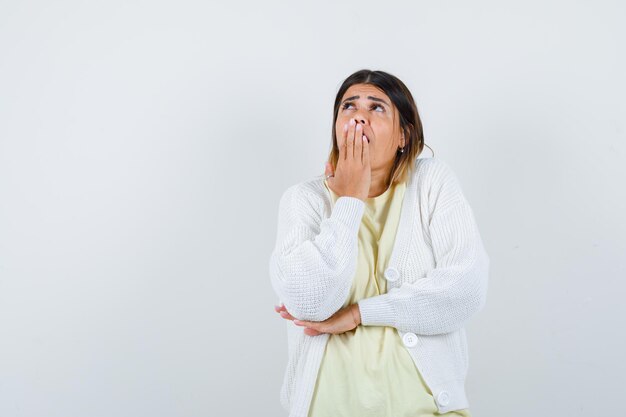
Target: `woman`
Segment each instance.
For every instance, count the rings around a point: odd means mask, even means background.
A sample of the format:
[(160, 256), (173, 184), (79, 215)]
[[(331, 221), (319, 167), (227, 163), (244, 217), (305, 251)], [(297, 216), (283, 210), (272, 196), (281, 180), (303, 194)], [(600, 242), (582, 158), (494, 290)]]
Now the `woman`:
[(271, 283), (282, 304), (274, 308), (288, 323), (288, 358), (280, 398), (290, 417), (470, 416), (464, 384), (469, 364), (464, 324), (483, 307), (486, 300), (489, 263), (474, 217), (454, 172), (443, 162), (434, 158), (418, 158), (424, 147), (422, 126), (413, 97), (403, 82), (383, 71), (360, 70), (347, 78), (339, 89), (334, 104), (332, 147), (325, 174), (288, 187), (280, 199), (276, 244), (269, 261)]

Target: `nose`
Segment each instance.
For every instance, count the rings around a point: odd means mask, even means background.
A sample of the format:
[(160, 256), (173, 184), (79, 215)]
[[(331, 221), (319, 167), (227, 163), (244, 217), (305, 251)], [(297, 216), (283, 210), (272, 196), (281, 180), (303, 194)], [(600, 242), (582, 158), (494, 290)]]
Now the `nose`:
[(364, 126), (365, 126), (367, 122), (365, 117), (361, 116), (362, 115), (358, 115), (354, 117), (354, 118), (356, 122), (362, 124)]
[(363, 109), (358, 109), (353, 116), (353, 118), (357, 121), (355, 122), (362, 124), (364, 127), (368, 122), (368, 115), (367, 110)]

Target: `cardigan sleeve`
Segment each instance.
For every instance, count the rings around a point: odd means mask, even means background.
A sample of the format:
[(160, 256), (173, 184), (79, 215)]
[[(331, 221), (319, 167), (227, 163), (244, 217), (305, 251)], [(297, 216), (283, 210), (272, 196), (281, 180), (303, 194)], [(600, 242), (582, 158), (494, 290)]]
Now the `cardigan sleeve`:
[(272, 287), (290, 314), (300, 320), (313, 321), (324, 321), (341, 308), (349, 293), (356, 267), (358, 248), (358, 232), (365, 206), (364, 202), (356, 197), (342, 196), (337, 199), (329, 218), (323, 218), (313, 193), (303, 190), (297, 184), (288, 188), (281, 198), (279, 203), (276, 245), (270, 256), (269, 269)]
[(481, 310), (486, 301), (489, 265), (490, 261), (485, 249), (471, 208), (463, 196), (457, 181), (455, 177), (443, 190), (444, 195), (437, 205), (445, 208), (435, 210), (428, 225), (436, 266), (414, 282), (405, 282), (383, 294), (358, 301), (362, 324), (366, 325), (391, 326), (403, 331), (426, 335), (433, 335), (455, 331), (463, 327), (473, 314)]

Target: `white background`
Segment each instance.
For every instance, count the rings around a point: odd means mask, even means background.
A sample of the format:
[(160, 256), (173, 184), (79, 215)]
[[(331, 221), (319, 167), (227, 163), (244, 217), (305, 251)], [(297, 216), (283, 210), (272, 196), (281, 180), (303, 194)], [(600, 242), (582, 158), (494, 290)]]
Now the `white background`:
[(499, 1), (194, 2), (188, 1), (0, 1), (0, 417), (198, 416), (280, 416), (279, 390), (286, 361), (286, 322), (273, 311), (276, 299), (269, 282), (268, 259), (274, 244), (278, 199), (287, 186), (321, 173), (330, 144), (333, 99), (342, 79), (362, 68), (385, 70), (403, 79), (416, 98), (428, 145), (454, 169), (473, 208), (491, 263), (488, 304), (469, 324), (470, 368), (466, 386), (473, 416), (566, 416), (613, 415), (623, 396), (625, 365), (624, 309), (626, 176), (625, 6), (619, 1), (532, 1), (505, 4)]

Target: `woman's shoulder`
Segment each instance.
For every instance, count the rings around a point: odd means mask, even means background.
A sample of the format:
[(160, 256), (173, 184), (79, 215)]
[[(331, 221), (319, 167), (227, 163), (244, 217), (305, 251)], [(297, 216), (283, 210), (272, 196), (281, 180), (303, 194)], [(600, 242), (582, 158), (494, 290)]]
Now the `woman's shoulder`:
[(300, 205), (305, 204), (312, 204), (316, 206), (323, 201), (325, 197), (324, 174), (322, 174), (291, 184), (284, 190), (281, 200), (289, 200), (292, 204), (296, 204)]
[(439, 158), (431, 157), (427, 157), (423, 158), (416, 158), (415, 163), (415, 167), (413, 175), (417, 177), (427, 179), (433, 183), (440, 183), (452, 180), (456, 180), (456, 176), (450, 165), (445, 161)]
[(449, 163), (438, 158), (430, 157), (432, 158), (418, 158), (416, 161), (414, 176), (418, 190), (422, 191), (421, 195), (427, 195), (433, 208), (442, 209), (456, 204), (462, 202), (466, 203), (467, 201), (462, 190), (461, 183), (457, 175)]

